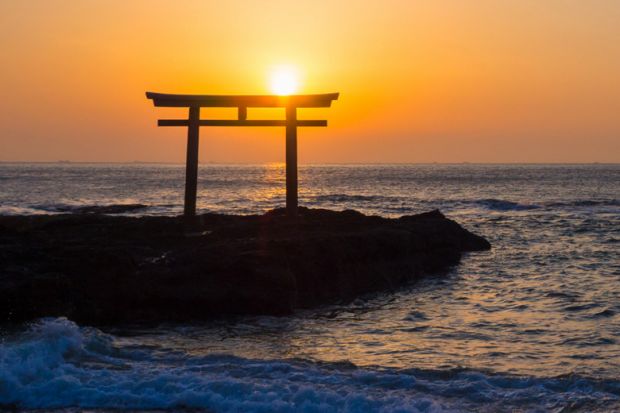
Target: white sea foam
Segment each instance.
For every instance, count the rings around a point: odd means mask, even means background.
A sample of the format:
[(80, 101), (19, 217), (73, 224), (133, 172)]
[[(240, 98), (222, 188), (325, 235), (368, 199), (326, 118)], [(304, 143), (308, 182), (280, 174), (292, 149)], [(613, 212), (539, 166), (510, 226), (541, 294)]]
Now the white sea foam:
[(81, 328), (67, 319), (44, 319), (32, 326), (29, 331), (6, 339), (0, 346), (0, 406), (15, 406), (22, 409), (51, 408), (169, 409), (174, 408), (205, 408), (215, 411), (292, 412), (367, 411), (432, 412), (476, 410), (482, 407), (527, 410), (540, 408), (549, 409), (568, 406), (589, 411), (619, 407), (620, 383), (615, 381), (599, 381), (578, 377), (546, 379), (501, 376), (469, 371), (448, 372), (415, 370), (363, 369), (344, 364), (329, 364), (298, 360), (255, 360), (223, 355), (191, 356), (185, 353), (124, 345), (115, 337), (91, 328)]

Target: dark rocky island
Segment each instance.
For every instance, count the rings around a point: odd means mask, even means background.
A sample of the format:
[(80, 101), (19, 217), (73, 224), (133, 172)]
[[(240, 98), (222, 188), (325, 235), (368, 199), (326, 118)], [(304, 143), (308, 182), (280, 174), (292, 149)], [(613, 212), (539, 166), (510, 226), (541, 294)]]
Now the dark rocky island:
[(0, 323), (22, 322), (45, 316), (65, 316), (80, 323), (97, 324), (201, 320), (230, 314), (281, 314), (326, 303), (350, 300), (364, 293), (393, 289), (422, 275), (441, 272), (458, 263), (462, 252), (486, 250), (491, 246), (485, 239), (466, 230), (437, 211), (394, 219), (363, 215), (354, 211), (339, 212), (300, 208), (300, 216), (294, 220), (286, 217), (283, 210), (275, 210), (259, 216), (201, 215), (199, 229), (206, 232), (201, 236), (185, 237), (182, 218), (178, 217), (130, 217), (103, 215), (96, 209), (62, 215), (0, 217)]

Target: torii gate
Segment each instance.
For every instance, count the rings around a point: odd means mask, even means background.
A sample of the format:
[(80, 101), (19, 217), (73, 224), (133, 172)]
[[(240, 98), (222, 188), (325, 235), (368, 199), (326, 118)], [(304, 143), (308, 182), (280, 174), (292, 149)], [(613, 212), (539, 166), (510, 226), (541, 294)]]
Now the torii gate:
[[(268, 95), (183, 95), (146, 92), (147, 99), (152, 99), (155, 107), (189, 107), (189, 119), (158, 119), (158, 126), (188, 126), (188, 140), (187, 147), (184, 215), (189, 222), (195, 217), (196, 209), (197, 175), (198, 164), (199, 126), (284, 126), (286, 130), (286, 211), (288, 216), (296, 216), (298, 203), (297, 152), (297, 127), (305, 126), (322, 127), (327, 126), (327, 120), (297, 120), (297, 108), (309, 108), (330, 107), (332, 101), (338, 99), (339, 93), (304, 95), (290, 95), (286, 96)], [(247, 120), (247, 107), (284, 107), (286, 115), (285, 120)], [(238, 118), (227, 120), (206, 120), (200, 119), (200, 107), (236, 107), (238, 111)]]

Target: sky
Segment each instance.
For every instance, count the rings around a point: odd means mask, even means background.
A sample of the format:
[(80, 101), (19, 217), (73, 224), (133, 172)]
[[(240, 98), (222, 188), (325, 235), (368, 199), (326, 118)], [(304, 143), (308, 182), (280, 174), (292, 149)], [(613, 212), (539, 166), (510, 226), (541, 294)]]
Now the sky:
[[(620, 1), (614, 0), (406, 0), (186, 1), (0, 0), (0, 125), (0, 161), (185, 162), (186, 128), (157, 128), (157, 118), (186, 118), (187, 110), (156, 108), (144, 96), (145, 91), (203, 94), (267, 94), (272, 71), (285, 64), (298, 70), (300, 93), (340, 92), (340, 98), (328, 109), (299, 109), (299, 118), (329, 120), (328, 128), (305, 128), (298, 130), (300, 163), (480, 162), (620, 162)], [(284, 160), (284, 128), (202, 128), (200, 132), (200, 161), (234, 163), (280, 162)], [(249, 118), (283, 117), (276, 109), (249, 111)], [(203, 109), (203, 118), (234, 117), (229, 110)]]

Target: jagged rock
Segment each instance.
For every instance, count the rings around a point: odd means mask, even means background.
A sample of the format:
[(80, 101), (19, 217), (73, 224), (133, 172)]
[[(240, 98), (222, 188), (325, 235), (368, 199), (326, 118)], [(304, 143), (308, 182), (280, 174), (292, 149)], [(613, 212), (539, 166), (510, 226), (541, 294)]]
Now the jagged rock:
[(186, 237), (181, 217), (124, 217), (93, 214), (0, 217), (0, 322), (21, 322), (44, 316), (65, 316), (80, 323), (95, 324), (201, 320), (229, 314), (281, 314), (326, 303), (351, 300), (363, 293), (392, 289), (426, 274), (441, 272), (458, 263), (462, 252), (486, 250), (491, 246), (485, 239), (466, 230), (437, 211), (394, 219), (363, 215), (354, 211), (335, 211), (301, 208), (298, 219), (288, 219), (280, 208), (262, 215), (242, 216), (207, 214), (198, 217), (196, 231), (207, 231), (204, 236)]

